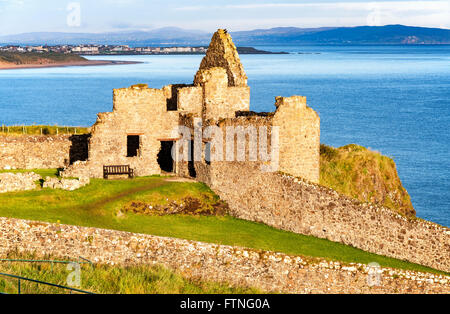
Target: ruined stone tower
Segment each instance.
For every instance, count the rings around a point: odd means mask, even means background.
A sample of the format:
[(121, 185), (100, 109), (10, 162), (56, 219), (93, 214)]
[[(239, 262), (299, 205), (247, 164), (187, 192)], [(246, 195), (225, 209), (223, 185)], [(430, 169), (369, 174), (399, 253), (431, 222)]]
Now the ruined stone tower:
[[(114, 165), (128, 165), (133, 168), (136, 175), (143, 176), (167, 173), (175, 173), (182, 176), (190, 176), (213, 186), (221, 176), (226, 176), (227, 168), (232, 166), (242, 168), (243, 175), (251, 173), (252, 169), (261, 169), (267, 166), (268, 160), (260, 160), (251, 155), (249, 147), (260, 146), (262, 140), (277, 130), (278, 137), (275, 144), (269, 137), (268, 144), (270, 149), (277, 148), (276, 161), (278, 166), (272, 170), (290, 174), (314, 182), (319, 182), (320, 120), (317, 114), (306, 105), (306, 98), (298, 96), (288, 98), (278, 97), (276, 101), (276, 111), (271, 113), (255, 113), (250, 111), (250, 88), (247, 84), (247, 77), (230, 35), (224, 30), (218, 30), (213, 36), (210, 46), (191, 85), (185, 84), (170, 85), (159, 89), (150, 88), (144, 84), (114, 90), (114, 103), (112, 112), (99, 114), (90, 138), (88, 160), (76, 162), (65, 170), (64, 175), (78, 177), (85, 176), (101, 178), (103, 174), (103, 166)], [(177, 150), (185, 144), (177, 130), (182, 126), (193, 129), (195, 125), (200, 125), (202, 136), (196, 145), (185, 146), (184, 151)], [(208, 160), (207, 156), (219, 150), (228, 153), (231, 147), (229, 143), (230, 138), (238, 140), (237, 147), (243, 146), (247, 156), (238, 155), (235, 160), (228, 157), (222, 160)], [(191, 157), (201, 155), (201, 159), (176, 161), (172, 159), (172, 152), (187, 154), (188, 149)], [(213, 141), (205, 128), (213, 128), (221, 134), (222, 139)], [(245, 132), (242, 134), (228, 134), (232, 128)], [(189, 141), (194, 139), (193, 131)], [(269, 130), (267, 134), (261, 130)], [(261, 151), (256, 155), (263, 155)]]
[(225, 30), (219, 29), (213, 36), (213, 37), (205, 57), (202, 61), (198, 72), (195, 79), (195, 85), (199, 84), (202, 80), (201, 78), (204, 70), (207, 70), (213, 68), (221, 68), (225, 69), (228, 77), (228, 86), (234, 86), (247, 87), (247, 76), (241, 63), (239, 57), (236, 47), (232, 41), (231, 37)]

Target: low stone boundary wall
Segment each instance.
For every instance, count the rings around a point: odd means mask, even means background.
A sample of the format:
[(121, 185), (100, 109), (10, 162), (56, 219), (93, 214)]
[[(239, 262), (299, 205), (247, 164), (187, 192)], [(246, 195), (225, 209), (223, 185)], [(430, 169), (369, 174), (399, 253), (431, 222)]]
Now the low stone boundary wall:
[(389, 209), (370, 204), (364, 204), (340, 194), (336, 191), (289, 176), (278, 173), (262, 173), (258, 164), (231, 162), (224, 162), (211, 165), (211, 187), (230, 207), (233, 215), (239, 218), (263, 223), (284, 230), (331, 240), (355, 247), (370, 252), (400, 259), (450, 272), (450, 229), (433, 223), (418, 219), (413, 220), (405, 218)]
[[(27, 221), (14, 219), (0, 218), (0, 256), (4, 256), (9, 252), (16, 250), (23, 252), (34, 252), (40, 255), (50, 254), (59, 258), (73, 258), (81, 256), (101, 264), (118, 265), (160, 264), (179, 271), (182, 275), (203, 280), (225, 282), (238, 286), (256, 287), (266, 291), (274, 291), (288, 293), (450, 293), (450, 278), (445, 276), (389, 269), (379, 269), (379, 282), (369, 266), (357, 264), (346, 265), (336, 262), (317, 261), (302, 257), (198, 242), (108, 230)], [(379, 286), (370, 287), (368, 283), (379, 283)]]
[(72, 135), (42, 136), (23, 135), (19, 136), (0, 136), (0, 169), (39, 169), (62, 168), (78, 160), (86, 160), (88, 153), (88, 144), (89, 135)]

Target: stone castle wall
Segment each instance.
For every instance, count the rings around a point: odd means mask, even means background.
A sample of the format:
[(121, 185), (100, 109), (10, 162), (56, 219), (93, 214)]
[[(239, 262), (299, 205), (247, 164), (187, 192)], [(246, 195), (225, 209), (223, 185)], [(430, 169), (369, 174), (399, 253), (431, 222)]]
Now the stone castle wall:
[[(161, 148), (161, 141), (173, 139), (173, 128), (178, 125), (179, 113), (174, 110), (168, 110), (169, 102), (173, 98), (171, 85), (161, 89), (155, 89), (149, 88), (145, 85), (138, 85), (128, 88), (114, 90), (114, 112), (100, 113), (96, 123), (93, 127), (89, 145), (89, 157), (87, 161), (73, 165), (64, 171), (64, 177), (76, 177), (85, 176), (99, 178), (103, 177), (103, 165), (130, 165), (138, 176), (161, 174), (161, 170), (157, 160), (157, 156)], [(139, 147), (137, 156), (128, 156), (128, 136), (139, 136)]]
[(48, 136), (34, 136), (24, 135), (22, 136), (0, 136), (0, 169), (39, 169), (62, 168), (77, 160), (85, 160), (87, 156), (87, 141), (88, 135), (70, 135)]
[(310, 259), (298, 256), (219, 245), (116, 231), (0, 218), (0, 233), (2, 237), (0, 244), (0, 258), (4, 258), (8, 253), (16, 250), (23, 253), (36, 253), (40, 258), (47, 254), (57, 258), (68, 258), (74, 260), (81, 256), (97, 263), (123, 266), (149, 264), (160, 264), (175, 270), (189, 278), (229, 283), (235, 286), (244, 286), (255, 287), (268, 292), (299, 293), (434, 293), (450, 293), (450, 279), (445, 276), (382, 268), (377, 270), (361, 264), (344, 264)]
[(259, 163), (222, 162), (212, 164), (209, 170), (209, 185), (221, 198), (229, 203), (233, 215), (239, 218), (264, 223), (273, 227), (293, 232), (327, 239), (359, 248), (366, 251), (420, 264), (449, 272), (450, 268), (450, 229), (433, 223), (421, 220), (410, 220), (393, 212), (389, 209), (361, 203), (341, 195), (335, 191), (315, 184), (305, 182), (296, 178), (278, 173), (261, 173)]
[(277, 97), (276, 104), (277, 109), (273, 119), (273, 125), (279, 127), (279, 171), (288, 173), (294, 176), (303, 178), (312, 182), (319, 183), (320, 177), (320, 119), (317, 113), (306, 104), (306, 97), (295, 96), (293, 97)]
[(230, 118), (234, 117), (236, 111), (248, 111), (250, 107), (250, 87), (246, 86), (229, 86), (228, 76), (226, 70), (223, 68), (216, 67), (216, 68), (203, 69), (198, 72), (195, 80), (195, 84), (202, 87), (203, 91), (203, 120), (217, 120), (223, 118)]

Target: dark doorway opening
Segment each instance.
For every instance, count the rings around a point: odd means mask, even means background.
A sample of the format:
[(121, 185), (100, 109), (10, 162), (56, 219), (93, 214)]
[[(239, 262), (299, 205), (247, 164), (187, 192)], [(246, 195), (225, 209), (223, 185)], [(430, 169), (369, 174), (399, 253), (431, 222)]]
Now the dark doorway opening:
[(127, 137), (127, 157), (134, 157), (138, 156), (139, 151), (140, 147), (140, 136), (138, 135), (130, 135), (128, 136)]
[(92, 134), (87, 134), (83, 135), (74, 135), (70, 136), (69, 140), (71, 141), (71, 145), (69, 155), (70, 156), (69, 161), (70, 165), (71, 165), (78, 161), (86, 161), (88, 160), (89, 150), (89, 142), (91, 135)]
[(174, 143), (173, 141), (161, 141), (161, 149), (158, 155), (158, 163), (162, 171), (171, 173), (174, 172), (174, 161), (172, 157), (172, 151)]
[(194, 142), (193, 140), (189, 141), (191, 142), (189, 148), (189, 159), (188, 166), (189, 176), (193, 178), (196, 178), (197, 176), (195, 168), (194, 153)]

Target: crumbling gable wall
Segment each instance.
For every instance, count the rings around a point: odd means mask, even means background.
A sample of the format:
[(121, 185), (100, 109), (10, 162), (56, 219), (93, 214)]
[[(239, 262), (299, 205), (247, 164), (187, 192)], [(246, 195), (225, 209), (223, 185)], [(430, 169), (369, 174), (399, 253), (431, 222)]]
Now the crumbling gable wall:
[(196, 82), (198, 75), (201, 75), (202, 70), (219, 67), (225, 69), (228, 77), (228, 82), (229, 86), (238, 86), (243, 87), (247, 86), (247, 81), (248, 79), (240, 60), (236, 47), (233, 42), (231, 37), (226, 30), (220, 29), (213, 35), (210, 45), (204, 58), (201, 63), (199, 71), (196, 76)]
[[(92, 130), (92, 136), (90, 140), (88, 161), (76, 164), (65, 171), (64, 176), (86, 176), (99, 178), (103, 176), (103, 165), (130, 165), (138, 176), (160, 174), (161, 170), (157, 160), (157, 156), (161, 148), (161, 141), (168, 140), (174, 138), (173, 130), (178, 124), (179, 113), (175, 111), (167, 111), (168, 100), (172, 98), (172, 87), (168, 86), (162, 89), (152, 89), (143, 84), (130, 87), (114, 90), (114, 106), (113, 112), (99, 114), (98, 119)], [(134, 157), (127, 157), (127, 138), (129, 136), (139, 136), (140, 142), (138, 155)]]

